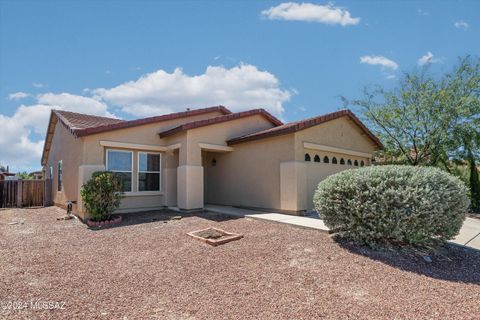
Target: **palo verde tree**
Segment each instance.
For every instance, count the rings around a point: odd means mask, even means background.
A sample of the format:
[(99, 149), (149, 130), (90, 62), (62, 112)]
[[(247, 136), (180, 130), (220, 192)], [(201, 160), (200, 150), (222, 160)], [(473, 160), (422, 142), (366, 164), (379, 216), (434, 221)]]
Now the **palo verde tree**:
[(480, 60), (467, 57), (461, 59), (452, 71), (439, 77), (434, 77), (428, 68), (415, 72), (405, 73), (399, 81), (398, 86), (392, 90), (386, 90), (380, 87), (371, 90), (365, 89), (363, 98), (345, 102), (361, 108), (365, 119), (373, 130), (381, 137), (386, 148), (385, 152), (393, 157), (398, 162), (413, 165), (427, 165), (438, 166), (450, 171), (453, 162), (462, 163), (470, 168), (469, 181), (473, 209), (480, 210), (480, 185), (477, 166), (479, 162), (480, 151)]
[(455, 116), (457, 120), (450, 131), (448, 136), (449, 140), (447, 145), (449, 158), (466, 163), (469, 170), (469, 181), (472, 206), (473, 211), (480, 212), (480, 181), (477, 165), (478, 167), (480, 156), (480, 60), (474, 60), (469, 57), (462, 59), (452, 73), (446, 75), (446, 95), (450, 101), (449, 103), (455, 106)]

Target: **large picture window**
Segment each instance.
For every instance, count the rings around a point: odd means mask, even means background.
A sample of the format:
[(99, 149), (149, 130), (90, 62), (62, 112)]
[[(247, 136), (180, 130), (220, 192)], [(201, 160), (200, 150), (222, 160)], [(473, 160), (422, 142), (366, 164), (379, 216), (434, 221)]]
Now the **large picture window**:
[(138, 192), (147, 191), (160, 191), (160, 153), (156, 153), (138, 152)]
[(106, 167), (107, 171), (114, 172), (116, 176), (120, 177), (122, 181), (123, 187), (124, 192), (132, 192), (132, 174), (133, 162), (132, 160), (133, 154), (131, 151), (111, 150), (107, 150), (106, 157)]

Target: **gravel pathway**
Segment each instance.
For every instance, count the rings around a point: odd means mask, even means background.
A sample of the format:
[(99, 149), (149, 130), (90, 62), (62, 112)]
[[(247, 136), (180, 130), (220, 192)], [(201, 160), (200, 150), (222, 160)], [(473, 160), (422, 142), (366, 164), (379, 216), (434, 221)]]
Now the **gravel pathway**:
[[(64, 213), (63, 209), (51, 208), (0, 211), (0, 319), (319, 319), (478, 319), (480, 315), (480, 253), (457, 247), (445, 249), (443, 258), (434, 258), (432, 263), (392, 253), (379, 253), (336, 242), (323, 232), (245, 218), (236, 219), (219, 215), (207, 214), (185, 216), (180, 220), (169, 220), (169, 216), (179, 213), (159, 212), (146, 215), (127, 216), (121, 226), (97, 231), (90, 230), (77, 220), (57, 221)], [(213, 247), (189, 237), (185, 233), (211, 226), (245, 235), (244, 239)], [(32, 309), (31, 301), (64, 302), (52, 310)], [(10, 301), (21, 302), (22, 309), (12, 311)]]

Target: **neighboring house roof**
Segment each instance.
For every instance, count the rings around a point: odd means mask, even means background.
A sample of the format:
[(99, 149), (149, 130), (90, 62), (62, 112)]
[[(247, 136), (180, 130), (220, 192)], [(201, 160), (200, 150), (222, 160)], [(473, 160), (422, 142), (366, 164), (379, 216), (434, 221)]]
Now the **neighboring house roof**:
[(283, 123), (265, 110), (263, 109), (254, 109), (246, 111), (228, 114), (229, 115), (220, 116), (208, 119), (189, 122), (159, 133), (161, 139), (162, 138), (184, 131), (197, 128), (225, 122), (256, 115), (260, 115), (262, 116), (276, 126), (281, 126)]
[(0, 180), (4, 180), (8, 177), (16, 176), (15, 175), (15, 173), (1, 172), (0, 173)]
[(7, 176), (15, 176), (16, 174), (17, 173), (4, 172), (0, 172), (0, 175)]
[(253, 133), (228, 140), (227, 143), (229, 145), (261, 139), (271, 137), (287, 134), (303, 130), (338, 118), (346, 116), (352, 119), (373, 142), (381, 149), (383, 149), (383, 145), (377, 137), (354, 115), (352, 111), (346, 109), (316, 117), (289, 123), (272, 128)]
[(215, 107), (204, 108), (169, 114), (127, 121), (118, 119), (89, 115), (66, 111), (56, 110), (52, 110), (48, 127), (42, 156), (41, 163), (45, 165), (50, 147), (57, 119), (75, 136), (79, 137), (115, 130), (127, 128), (153, 123), (171, 120), (215, 112), (219, 112), (223, 114), (231, 114), (231, 111), (223, 106), (213, 106)]

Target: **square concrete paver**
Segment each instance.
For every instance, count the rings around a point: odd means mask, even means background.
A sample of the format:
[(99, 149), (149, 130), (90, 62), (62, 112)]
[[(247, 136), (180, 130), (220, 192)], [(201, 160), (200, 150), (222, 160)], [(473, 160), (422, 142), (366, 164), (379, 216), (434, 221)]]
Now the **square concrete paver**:
[[(480, 250), (480, 243), (476, 242), (472, 241), (475, 240), (480, 241), (475, 238), (478, 238), (480, 233), (480, 220), (471, 218), (466, 218), (466, 219), (459, 234), (452, 242), (463, 245), (467, 245)], [(475, 246), (476, 243), (478, 244)]]
[(478, 235), (472, 240), (466, 244), (468, 246), (472, 248), (474, 248), (480, 250), (480, 234)]
[(291, 217), (289, 216), (284, 214), (274, 213), (255, 213), (251, 214), (246, 214), (245, 216), (253, 218), (263, 219), (273, 221), (282, 221), (287, 220)]
[(329, 230), (327, 226), (323, 223), (323, 220), (310, 218), (302, 217), (290, 217), (281, 221), (281, 222), (286, 223), (293, 225), (299, 226), (326, 231), (328, 231)]

